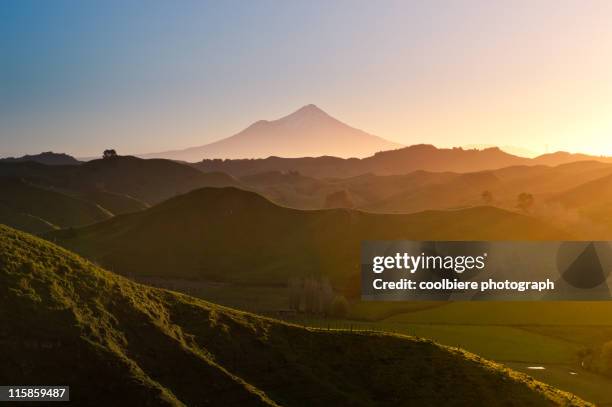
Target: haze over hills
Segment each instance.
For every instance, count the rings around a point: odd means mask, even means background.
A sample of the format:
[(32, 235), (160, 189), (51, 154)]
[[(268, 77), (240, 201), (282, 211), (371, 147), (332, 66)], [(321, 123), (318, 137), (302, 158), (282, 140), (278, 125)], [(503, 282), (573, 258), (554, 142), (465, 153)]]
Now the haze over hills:
[(401, 147), (401, 145), (370, 134), (350, 126), (332, 117), (315, 105), (307, 105), (284, 117), (273, 121), (263, 120), (257, 121), (242, 131), (230, 137), (202, 146), (180, 150), (140, 155), (144, 158), (164, 158), (192, 162), (200, 161), (205, 158), (263, 158), (271, 156), (294, 157), (316, 157), (325, 155), (341, 157), (365, 157), (377, 152)]
[[(188, 165), (168, 160), (154, 159), (147, 160), (120, 156), (72, 165), (53, 166), (30, 162), (0, 162), (0, 176), (24, 180), (31, 186), (64, 195), (64, 199), (73, 198), (85, 204), (92, 204), (113, 215), (136, 212), (178, 195), (203, 187), (235, 186), (262, 194), (277, 204), (299, 209), (356, 208), (379, 213), (409, 213), (432, 209), (454, 209), (488, 204), (516, 211), (517, 195), (523, 192), (534, 194), (537, 204), (555, 204), (564, 208), (581, 210), (587, 207), (605, 209), (593, 193), (582, 193), (579, 205), (566, 205), (564, 199), (555, 199), (556, 195), (612, 174), (612, 165), (596, 161), (580, 161), (553, 167), (541, 165), (515, 165), (494, 170), (470, 172), (437, 172), (418, 170), (401, 175), (380, 175), (360, 172), (377, 168), (380, 172), (398, 172), (403, 168), (428, 166), (439, 168), (444, 161), (427, 161), (418, 156), (428, 155), (445, 157), (450, 166), (466, 168), (468, 164), (483, 163), (492, 158), (507, 158), (510, 163), (518, 159), (497, 149), (482, 150), (438, 149), (432, 146), (413, 146), (403, 149), (379, 153), (369, 159), (343, 159), (331, 157), (322, 158), (212, 161), (227, 169), (250, 170), (249, 165), (280, 164), (281, 168), (294, 167), (294, 163), (302, 164), (298, 168), (324, 175), (328, 171), (334, 174), (355, 171), (360, 176), (324, 178), (304, 174), (300, 171), (271, 171), (242, 176), (239, 180), (220, 172), (204, 173)], [(4, 207), (5, 217), (19, 220), (8, 224), (30, 231), (46, 231), (51, 225), (64, 227), (77, 226), (92, 222), (62, 223), (58, 225), (44, 217), (38, 217), (27, 210), (15, 212)], [(485, 201), (481, 198), (484, 191), (492, 193), (492, 201)], [(604, 214), (598, 209), (597, 216)], [(451, 156), (458, 159), (453, 162)]]
[[(320, 209), (334, 207), (346, 207), (363, 208), (382, 201), (399, 193), (409, 190), (417, 190), (427, 185), (445, 185), (449, 181), (456, 178), (460, 174), (447, 172), (440, 173), (417, 171), (404, 175), (395, 175), (383, 176), (368, 174), (346, 178), (329, 178), (323, 179), (306, 176), (294, 171), (287, 172), (272, 171), (241, 177), (240, 181), (248, 188), (270, 199), (274, 202), (281, 205), (299, 209)], [(328, 197), (342, 192), (351, 206), (330, 204)]]
[(590, 181), (575, 187), (555, 196), (553, 200), (561, 203), (567, 207), (572, 208), (583, 208), (586, 206), (605, 205), (609, 207), (612, 203), (612, 175), (606, 175), (606, 176)]
[[(428, 209), (445, 209), (485, 204), (516, 210), (517, 196), (523, 192), (532, 194), (536, 199), (536, 203), (541, 204), (552, 202), (551, 198), (584, 184), (612, 174), (612, 165), (593, 161), (583, 161), (554, 167), (544, 166), (516, 166), (487, 171), (468, 173), (447, 173), (446, 178), (422, 186), (404, 185), (395, 185), (397, 193), (361, 207), (375, 212), (404, 213)], [(489, 201), (485, 202), (482, 195), (487, 190), (490, 194)], [(595, 198), (591, 196), (585, 200)]]
[[(595, 161), (603, 163), (612, 163), (612, 157), (591, 155), (559, 151), (529, 158), (509, 153), (502, 148), (485, 146), (481, 148), (438, 148), (432, 145), (419, 144), (406, 147), (396, 145), (393, 149), (379, 151), (362, 158), (343, 158), (346, 154), (317, 154), (310, 156), (293, 157), (291, 153), (284, 154), (264, 154), (265, 158), (235, 158), (222, 156), (212, 159), (204, 159), (196, 158), (192, 160), (168, 155), (166, 159), (178, 161), (197, 161), (191, 165), (205, 172), (222, 172), (239, 177), (277, 171), (296, 171), (304, 175), (320, 178), (337, 177), (352, 177), (368, 173), (379, 175), (401, 175), (420, 170), (434, 172), (474, 172), (522, 165), (529, 166), (545, 165), (554, 166), (584, 161)], [(0, 159), (0, 163), (10, 163), (33, 162), (49, 165), (77, 165), (83, 163), (68, 155), (52, 153), (42, 153), (37, 155)], [(286, 121), (294, 123), (294, 116), (327, 115), (316, 107), (309, 105), (286, 117), (273, 122), (259, 121), (260, 125)], [(298, 145), (300, 138), (291, 139), (291, 146)], [(158, 154), (149, 154), (140, 156), (149, 159), (154, 158)], [(89, 159), (84, 162), (96, 162), (100, 159)], [(239, 142), (244, 138), (238, 137)], [(253, 134), (253, 138), (260, 137)]]
[[(465, 173), (416, 171), (403, 175), (381, 175), (367, 174), (346, 178), (317, 178), (306, 176), (294, 171), (284, 172), (275, 171), (240, 177), (244, 187), (259, 193), (281, 205), (301, 209), (319, 209), (332, 207), (352, 208), (379, 213), (411, 213), (432, 209), (454, 209), (485, 205), (491, 205), (517, 212), (517, 200), (520, 193), (528, 193), (535, 197), (534, 214), (574, 229), (580, 225), (581, 236), (594, 236), (590, 223), (608, 219), (606, 212), (611, 207), (612, 201), (607, 195), (607, 180), (612, 173), (612, 165), (595, 161), (581, 161), (552, 167), (541, 165), (524, 165), (484, 171)], [(596, 232), (599, 237), (612, 237), (612, 232), (601, 229)], [(342, 196), (341, 201), (329, 199), (337, 195)], [(585, 216), (593, 220), (586, 223), (582, 222)], [(564, 193), (574, 197), (563, 198)]]
[(204, 188), (175, 198), (141, 212), (114, 218), (91, 226), (75, 230), (52, 232), (48, 238), (122, 274), (176, 278), (189, 278), (245, 284), (260, 284), (285, 285), (289, 278), (316, 275), (329, 277), (334, 287), (349, 296), (357, 296), (360, 246), (362, 240), (542, 240), (571, 238), (568, 234), (535, 219), (491, 207), (480, 207), (457, 211), (430, 211), (406, 215), (369, 214), (353, 210), (337, 210), (301, 211), (277, 206), (257, 194), (233, 188)]
[(382, 199), (371, 205), (367, 205), (363, 209), (370, 211), (385, 213), (408, 213), (420, 211), (427, 209), (447, 209), (457, 207), (465, 207), (483, 205), (482, 196), (483, 191), (499, 190), (502, 186), (502, 182), (495, 176), (494, 172), (486, 172), (458, 174), (450, 180), (438, 183), (425, 185), (417, 188), (409, 188), (386, 199)]
[(608, 163), (612, 163), (612, 157), (602, 156), (596, 156), (578, 153), (570, 153), (562, 151), (557, 151), (559, 152), (545, 154), (538, 156), (533, 160), (538, 164), (553, 166), (574, 162), (583, 161), (596, 161)]
[[(411, 337), (380, 333), (312, 330), (233, 310), (173, 292), (143, 286), (99, 268), (75, 255), (34, 237), (0, 225), (0, 342), (5, 352), (0, 368), (0, 382), (19, 384), (60, 383), (71, 386), (70, 400), (80, 405), (115, 405), (119, 393), (124, 405), (215, 405), (268, 406), (349, 405), (353, 406), (444, 405), (452, 398), (455, 405), (523, 406), (590, 405), (575, 396), (469, 353)], [(458, 376), (462, 383), (454, 385)]]
[(468, 144), (461, 146), (465, 149), (476, 149), (480, 150), (488, 148), (498, 147), (503, 151), (516, 156), (532, 158), (537, 157), (539, 154), (529, 149), (517, 146), (509, 145), (501, 145), (497, 146), (492, 144)]
[(382, 151), (362, 159), (354, 158), (347, 159), (329, 156), (293, 158), (279, 157), (274, 156), (262, 159), (206, 159), (193, 165), (203, 171), (219, 171), (236, 176), (243, 176), (272, 171), (296, 171), (304, 175), (320, 178), (335, 177), (352, 177), (368, 173), (379, 175), (401, 175), (420, 170), (435, 172), (473, 172), (521, 165), (528, 166), (544, 165), (553, 166), (582, 161), (596, 161), (604, 163), (612, 163), (612, 157), (601, 157), (561, 152), (547, 154), (533, 158), (520, 157), (507, 153), (496, 147), (482, 149), (446, 148), (438, 148), (432, 145), (420, 144), (387, 151)]
[[(587, 220), (598, 228), (602, 229), (606, 231), (612, 230), (612, 171), (609, 171), (607, 175), (581, 184), (549, 198), (550, 204), (556, 204), (573, 211), (572, 214)], [(609, 237), (612, 233), (607, 233), (600, 236), (605, 238)]]
[[(557, 211), (558, 220), (575, 218), (577, 214), (563, 213), (566, 209), (581, 209), (612, 202), (607, 196), (605, 187), (612, 172), (612, 165), (593, 161), (581, 161), (554, 167), (544, 166), (518, 166), (502, 168), (497, 170), (461, 174), (455, 173), (447, 173), (447, 178), (420, 186), (406, 185), (395, 185), (397, 193), (360, 207), (365, 210), (388, 213), (406, 213), (428, 209), (446, 209), (486, 204), (508, 209), (516, 210), (518, 194), (531, 193), (535, 198), (535, 203), (542, 215), (547, 211)], [(482, 195), (486, 190), (489, 194), (489, 200), (485, 201)], [(599, 185), (602, 189), (597, 192), (591, 185)], [(575, 198), (560, 198), (570, 195)], [(606, 236), (612, 236), (609, 231)]]
[(494, 169), (516, 165), (527, 165), (531, 163), (530, 159), (514, 156), (504, 152), (497, 148), (491, 148), (483, 150), (465, 150), (461, 148), (440, 149), (433, 146), (423, 144), (392, 150), (379, 152), (363, 159), (353, 158), (346, 159), (328, 156), (318, 157), (293, 158), (269, 157), (265, 159), (239, 160), (206, 160), (192, 165), (204, 171), (220, 171), (236, 176), (243, 176), (272, 171), (296, 171), (304, 175), (320, 178), (335, 177), (351, 177), (369, 173), (380, 175), (402, 175), (418, 170), (437, 172), (449, 171), (454, 172), (471, 172), (489, 169)]

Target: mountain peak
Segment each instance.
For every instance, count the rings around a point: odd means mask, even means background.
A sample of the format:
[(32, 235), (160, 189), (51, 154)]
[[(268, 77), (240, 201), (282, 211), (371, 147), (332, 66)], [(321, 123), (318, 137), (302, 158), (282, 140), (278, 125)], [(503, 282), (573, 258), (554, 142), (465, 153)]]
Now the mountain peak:
[(306, 117), (310, 118), (320, 116), (320, 117), (331, 118), (331, 116), (317, 106), (313, 104), (309, 104), (304, 106), (292, 113), (284, 117), (285, 118)]
[(320, 156), (355, 157), (366, 157), (377, 151), (388, 150), (401, 147), (399, 144), (386, 140), (350, 126), (333, 117), (314, 104), (308, 104), (285, 116), (274, 120), (258, 120), (237, 134), (206, 145), (183, 150), (147, 155), (149, 157), (160, 157), (186, 161), (199, 161), (205, 158), (264, 158), (272, 156), (283, 157), (316, 157)]
[(297, 110), (300, 111), (309, 111), (324, 112), (319, 107), (314, 104), (308, 104)]

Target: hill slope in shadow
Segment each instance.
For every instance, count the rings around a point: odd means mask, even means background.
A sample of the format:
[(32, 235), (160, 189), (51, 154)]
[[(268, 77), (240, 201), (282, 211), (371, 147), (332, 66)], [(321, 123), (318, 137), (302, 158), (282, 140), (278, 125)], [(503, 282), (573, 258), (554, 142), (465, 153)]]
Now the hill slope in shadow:
[[(128, 156), (118, 156), (111, 158), (96, 160), (78, 165), (64, 166), (49, 166), (31, 162), (17, 163), (0, 163), (0, 176), (21, 177), (37, 184), (91, 196), (92, 190), (121, 195), (137, 200), (150, 205), (158, 203), (171, 197), (199, 188), (209, 186), (215, 187), (240, 185), (238, 181), (228, 175), (219, 173), (203, 173), (187, 165), (167, 160), (157, 159), (146, 160)], [(130, 205), (129, 202), (121, 205)]]
[(322, 274), (330, 278), (335, 287), (344, 290), (356, 290), (355, 282), (359, 273), (360, 245), (363, 240), (551, 240), (569, 238), (567, 234), (533, 218), (490, 207), (478, 207), (456, 211), (432, 211), (403, 215), (373, 214), (343, 209), (304, 211), (280, 207), (254, 193), (232, 188), (203, 188), (175, 198), (141, 212), (114, 218), (98, 224), (76, 230), (52, 232), (47, 237), (121, 274), (183, 278), (193, 278), (251, 284), (274, 284), (285, 285), (290, 277)]
[(47, 165), (78, 165), (82, 162), (69, 155), (62, 153), (44, 152), (39, 154), (33, 155), (26, 155), (17, 158), (13, 157), (4, 158), (0, 158), (0, 162), (10, 163), (23, 162), (34, 162)]
[(279, 405), (298, 406), (321, 405), (381, 406), (393, 405), (518, 406), (588, 405), (576, 397), (465, 352), (410, 337), (378, 333), (312, 330), (225, 308), (173, 292), (142, 286), (99, 268), (73, 254), (44, 241), (0, 225), (0, 328), (0, 342), (6, 351), (0, 369), (0, 383), (71, 385), (71, 401), (80, 405)]
[(0, 188), (2, 192), (0, 198), (0, 222), (29, 232), (38, 233), (62, 227), (82, 226), (110, 218), (111, 214), (94, 204), (50, 190), (37, 187), (17, 178), (0, 177)]

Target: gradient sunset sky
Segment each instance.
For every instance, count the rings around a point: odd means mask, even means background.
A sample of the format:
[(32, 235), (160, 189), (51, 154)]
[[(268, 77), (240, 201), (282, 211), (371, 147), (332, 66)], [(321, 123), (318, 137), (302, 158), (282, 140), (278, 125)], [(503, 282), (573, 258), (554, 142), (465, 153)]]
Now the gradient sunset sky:
[(277, 119), (311, 102), (352, 126), (403, 144), (430, 143), (439, 146), (478, 144), (519, 146), (537, 152), (562, 150), (612, 155), (612, 2), (608, 1), (357, 1), (93, 1), (4, 1), (0, 2), (0, 156), (15, 155), (51, 150), (81, 156), (96, 155), (105, 148), (115, 148), (121, 153), (145, 153), (200, 145), (232, 135), (258, 119)]

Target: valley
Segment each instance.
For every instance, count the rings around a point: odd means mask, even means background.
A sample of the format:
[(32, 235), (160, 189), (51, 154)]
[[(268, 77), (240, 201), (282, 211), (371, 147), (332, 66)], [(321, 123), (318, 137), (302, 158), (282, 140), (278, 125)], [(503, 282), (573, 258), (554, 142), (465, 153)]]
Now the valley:
[[(544, 406), (557, 404), (590, 405), (572, 394), (560, 391), (524, 375), (460, 350), (410, 336), (362, 331), (329, 330), (306, 328), (222, 307), (184, 295), (140, 285), (97, 267), (75, 255), (33, 237), (0, 225), (0, 313), (17, 312), (23, 318), (3, 318), (7, 323), (0, 328), (0, 339), (11, 351), (0, 368), (0, 379), (31, 383), (58, 381), (72, 386), (71, 400), (87, 406), (110, 401), (117, 391), (123, 392), (123, 401), (161, 405), (193, 405), (227, 403), (245, 405), (299, 405), (349, 403), (356, 405), (404, 403), (439, 403), (451, 396), (465, 406), (484, 399), (490, 405), (500, 405), (500, 397), (512, 400), (512, 405)], [(457, 392), (454, 386), (444, 384), (460, 376), (465, 391)], [(41, 340), (52, 341), (55, 352), (47, 352)], [(198, 391), (197, 382), (205, 379), (208, 391)], [(345, 357), (341, 349), (350, 349), (350, 358)], [(33, 336), (32, 325), (38, 330), (32, 340), (23, 340)]]
[[(611, 379), (580, 366), (581, 354), (599, 349), (612, 335), (612, 314), (607, 303), (367, 303), (359, 300), (358, 270), (359, 248), (361, 240), (423, 239), (428, 240), (552, 240), (610, 236), (610, 230), (603, 221), (598, 230), (579, 223), (587, 218), (603, 220), (596, 209), (605, 210), (605, 194), (598, 200), (588, 199), (612, 172), (610, 164), (588, 161), (555, 166), (522, 166), (467, 173), (417, 171), (403, 175), (364, 174), (347, 178), (317, 178), (293, 172), (273, 172), (240, 177), (202, 173), (186, 164), (126, 157), (118, 157), (80, 165), (51, 167), (37, 163), (0, 163), (0, 172), (13, 189), (11, 213), (22, 213), (23, 223), (12, 223), (15, 227), (34, 232), (132, 280), (151, 286), (182, 293), (225, 306), (266, 316), (313, 329), (401, 334), (431, 339), (448, 346), (464, 349), (511, 367), (604, 406), (611, 404), (607, 390), (600, 390)], [(291, 280), (296, 278), (305, 281), (329, 281), (331, 302), (346, 301), (344, 314), (324, 314), (292, 308)], [(102, 219), (58, 221), (50, 214), (34, 211), (28, 191), (55, 196), (101, 209)], [(521, 190), (534, 194), (536, 203), (527, 210), (516, 209), (516, 199)], [(551, 207), (563, 208), (560, 213), (575, 211), (579, 220), (558, 219)], [(347, 191), (337, 208), (326, 197), (339, 191)], [(27, 226), (37, 219), (45, 225), (49, 218), (57, 221), (48, 226)], [(137, 167), (141, 175), (120, 178), (121, 170), (131, 173)], [(187, 181), (176, 187), (176, 183), (187, 174)], [(22, 219), (11, 215), (11, 222)], [(485, 200), (483, 191), (490, 192)]]

